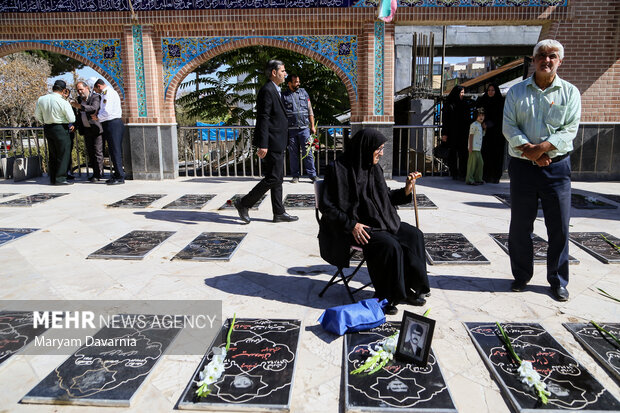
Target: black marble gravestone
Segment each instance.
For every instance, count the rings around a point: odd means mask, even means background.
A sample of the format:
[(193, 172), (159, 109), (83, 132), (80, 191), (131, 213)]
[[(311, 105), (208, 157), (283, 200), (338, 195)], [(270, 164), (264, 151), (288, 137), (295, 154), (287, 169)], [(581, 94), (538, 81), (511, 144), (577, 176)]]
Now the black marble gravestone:
[(412, 412), (456, 412), (449, 390), (443, 376), (435, 355), (431, 350), (427, 366), (422, 367), (394, 360), (372, 375), (364, 374), (351, 375), (350, 372), (361, 366), (369, 355), (369, 346), (375, 347), (385, 338), (399, 331), (400, 323), (396, 322), (389, 322), (365, 332), (349, 334), (345, 335), (345, 403), (346, 411), (390, 411), (394, 410)]
[(0, 311), (0, 365), (7, 359), (22, 349), (36, 337), (48, 329), (42, 327), (34, 328), (33, 317), (33, 313), (29, 311)]
[(178, 199), (164, 206), (163, 209), (172, 209), (195, 210), (199, 210), (203, 208), (209, 201), (216, 196), (212, 194), (186, 194)]
[(143, 259), (149, 252), (175, 233), (174, 231), (141, 231), (132, 231), (91, 254), (86, 258), (119, 259)]
[[(547, 251), (548, 245), (546, 241), (534, 233), (532, 236), (534, 256), (534, 264), (545, 264), (547, 257)], [(489, 234), (498, 245), (508, 254), (508, 233), (493, 233)], [(579, 264), (579, 260), (569, 255), (569, 264)]]
[(206, 260), (230, 260), (230, 259), (247, 233), (210, 232), (204, 232), (196, 238), (181, 251), (173, 257), (173, 259), (205, 261)]
[(231, 337), (231, 344), (224, 363), (224, 372), (218, 381), (211, 385), (211, 393), (205, 397), (198, 397), (195, 393), (198, 387), (196, 383), (199, 379), (199, 374), (212, 358), (212, 347), (225, 347), (227, 335), (231, 319), (225, 324), (205, 355), (180, 398), (178, 405), (179, 409), (202, 410), (261, 410), (288, 411), (290, 407), (291, 391), (293, 383), (300, 329), (300, 320), (237, 319)]
[(608, 203), (603, 200), (598, 196), (584, 195), (576, 193), (571, 193), (571, 201), (572, 207), (579, 209), (617, 209), (617, 206)]
[(541, 376), (551, 394), (548, 398), (548, 403), (544, 408), (534, 390), (521, 382), (516, 362), (512, 359), (498, 335), (498, 329), (494, 323), (466, 322), (466, 327), (483, 360), (517, 412), (532, 412), (536, 410), (553, 411), (567, 411), (577, 410), (589, 412), (619, 411), (620, 403), (573, 357), (543, 328), (538, 323), (501, 323), (505, 330), (517, 354), (524, 360), (531, 361), (534, 368)]
[(27, 207), (47, 201), (56, 198), (69, 194), (67, 193), (39, 193), (32, 195), (23, 197), (7, 201), (0, 203), (0, 206), (13, 207)]
[(129, 406), (132, 398), (181, 329), (177, 328), (157, 328), (158, 324), (153, 322), (153, 316), (142, 315), (145, 324), (135, 323), (135, 328), (112, 328), (105, 327), (89, 339), (82, 340), (82, 345), (78, 350), (37, 385), (20, 401), (23, 403), (92, 405), (105, 406)]
[(116, 202), (107, 206), (111, 208), (145, 208), (157, 200), (165, 196), (165, 194), (137, 194), (129, 197)]
[[(422, 194), (416, 194), (416, 198), (418, 209), (439, 209), (426, 195)], [(413, 201), (402, 205), (398, 205), (398, 209), (414, 209), (414, 205)]]
[[(235, 194), (232, 198), (228, 200), (225, 204), (220, 207), (219, 210), (229, 209), (233, 209), (235, 208), (233, 204), (237, 199), (241, 198), (246, 195), (244, 194)], [(262, 203), (266, 196), (266, 194), (264, 194), (259, 200), (251, 209), (254, 210), (258, 210), (259, 207), (261, 203)]]
[[(563, 325), (574, 335), (577, 340), (594, 358), (598, 360), (603, 367), (620, 383), (620, 345), (617, 343), (608, 335), (601, 332), (590, 323), (564, 323)], [(620, 323), (597, 323), (603, 328), (611, 333), (616, 337), (620, 337)]]
[(430, 264), (491, 264), (480, 252), (475, 246), (468, 241), (466, 237), (459, 233), (427, 233), (425, 236), (425, 244), (426, 254)]
[(603, 238), (603, 236), (616, 245), (620, 247), (620, 239), (614, 236), (604, 232), (573, 232), (569, 234), (569, 239), (581, 248), (599, 260), (606, 264), (615, 263), (620, 263), (620, 251), (617, 250)]
[(602, 194), (600, 195), (608, 199), (620, 204), (620, 195), (610, 194)]
[(17, 193), (0, 193), (0, 198), (11, 197), (9, 196), (17, 195)]
[(38, 230), (33, 228), (0, 228), (0, 245), (2, 245), (29, 234)]
[(285, 209), (315, 209), (315, 194), (287, 194), (283, 202)]

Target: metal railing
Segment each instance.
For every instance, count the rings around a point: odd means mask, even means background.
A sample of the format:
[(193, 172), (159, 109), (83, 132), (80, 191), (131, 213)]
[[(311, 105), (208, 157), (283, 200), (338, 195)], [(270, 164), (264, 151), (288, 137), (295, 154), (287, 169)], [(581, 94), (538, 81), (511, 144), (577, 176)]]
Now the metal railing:
[[(179, 176), (261, 176), (261, 164), (251, 144), (254, 126), (192, 126), (192, 127), (178, 127), (179, 163)], [(319, 148), (315, 153), (314, 160), (317, 174), (321, 174), (321, 170), (339, 154), (344, 150), (344, 143), (350, 132), (350, 126), (317, 126), (317, 133), (319, 140)], [(285, 164), (285, 174), (290, 173), (288, 155)], [(300, 168), (302, 162), (303, 148), (300, 148)]]
[[(44, 138), (43, 127), (0, 127), (0, 176), (6, 179), (12, 178), (13, 173), (11, 161), (17, 158), (27, 157), (33, 159), (33, 157), (38, 157), (40, 174), (48, 172), (48, 153), (47, 140)], [(81, 176), (83, 172), (87, 173), (89, 166), (83, 137), (76, 132), (73, 141), (73, 147), (71, 158), (72, 170)]]
[(442, 176), (448, 173), (447, 164), (442, 160), (434, 156), (433, 150), (439, 143), (441, 138), (440, 133), (441, 129), (441, 125), (410, 125), (406, 126), (393, 126), (393, 145), (394, 150), (393, 165), (393, 176), (402, 176), (406, 175), (410, 172), (417, 171), (426, 176)]

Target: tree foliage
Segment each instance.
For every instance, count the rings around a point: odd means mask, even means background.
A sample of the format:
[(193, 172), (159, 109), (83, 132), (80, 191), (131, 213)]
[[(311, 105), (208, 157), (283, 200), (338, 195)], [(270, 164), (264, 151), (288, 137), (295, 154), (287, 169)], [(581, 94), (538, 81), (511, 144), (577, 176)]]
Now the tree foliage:
[(264, 46), (255, 46), (230, 51), (217, 56), (197, 68), (195, 72), (200, 74), (197, 87), (195, 78), (182, 83), (181, 88), (199, 89), (185, 94), (178, 99), (178, 103), (184, 108), (184, 115), (189, 119), (200, 119), (212, 123), (224, 119), (227, 125), (248, 125), (250, 120), (255, 118), (254, 107), (257, 91), (268, 80), (263, 72), (266, 62), (272, 59), (277, 59), (284, 62), (288, 74), (295, 73), (300, 77), (302, 87), (306, 89), (310, 95), (316, 120), (319, 124), (332, 125), (341, 123), (335, 117), (351, 108), (345, 86), (335, 73), (322, 64), (306, 56), (288, 50)]
[(44, 50), (34, 50), (25, 52), (31, 55), (35, 56), (47, 61), (50, 65), (51, 69), (51, 77), (55, 77), (73, 71), (84, 68), (84, 64), (70, 57), (60, 54)]
[(50, 66), (48, 62), (37, 57), (24, 53), (16, 53), (0, 58), (0, 126), (23, 127), (32, 126), (34, 122), (34, 112), (37, 99), (48, 92), (47, 79), (50, 75)]

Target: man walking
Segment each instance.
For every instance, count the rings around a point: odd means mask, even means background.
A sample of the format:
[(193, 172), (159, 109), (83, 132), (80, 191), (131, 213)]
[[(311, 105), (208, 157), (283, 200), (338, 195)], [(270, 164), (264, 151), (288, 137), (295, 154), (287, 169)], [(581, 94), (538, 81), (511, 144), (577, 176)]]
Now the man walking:
[(300, 78), (295, 74), (290, 74), (286, 80), (288, 89), (282, 93), (282, 97), (288, 120), (288, 148), (291, 175), (293, 184), (299, 182), (300, 175), (300, 164), (299, 159), (300, 147), (304, 154), (303, 165), (312, 182), (317, 180), (312, 149), (306, 153), (306, 145), (312, 144), (311, 134), (316, 134), (313, 111), (308, 93), (302, 88), (300, 88)]
[(48, 152), (49, 156), (48, 163), (50, 182), (53, 185), (70, 185), (73, 183), (67, 181), (67, 174), (70, 158), (70, 149), (71, 145), (69, 133), (69, 125), (75, 121), (75, 116), (70, 104), (63, 97), (63, 93), (66, 88), (66, 83), (62, 80), (56, 80), (52, 88), (52, 93), (40, 97), (37, 102), (35, 110), (35, 117), (39, 123), (44, 124), (44, 135), (48, 144)]
[(569, 154), (578, 129), (581, 111), (580, 91), (573, 85), (563, 80), (556, 73), (563, 60), (564, 47), (556, 40), (543, 40), (535, 46), (533, 55), (535, 71), (533, 76), (511, 88), (505, 99), (503, 133), (509, 144), (510, 161), (509, 166), (511, 205), (511, 217), (509, 237), (509, 250), (512, 272), (515, 279), (510, 289), (517, 292), (524, 290), (533, 275), (533, 247), (531, 238), (539, 199), (541, 200), (548, 237), (547, 266), (547, 279), (551, 286), (552, 294), (557, 301), (567, 301), (569, 297), (567, 286), (569, 279), (568, 242), (571, 201), (570, 162)]
[(122, 115), (121, 101), (117, 92), (112, 88), (107, 86), (102, 79), (98, 79), (95, 83), (93, 90), (101, 95), (101, 101), (98, 115), (91, 119), (100, 121), (103, 129), (103, 138), (107, 143), (111, 160), (114, 170), (111, 177), (105, 182), (110, 185), (124, 184), (125, 174), (122, 163), (122, 142), (124, 131), (124, 125), (121, 119)]
[(284, 64), (277, 60), (272, 60), (267, 63), (265, 73), (269, 80), (265, 84), (258, 92), (257, 101), (257, 121), (254, 132), (253, 144), (257, 149), (257, 155), (263, 162), (264, 177), (247, 195), (235, 201), (234, 205), (238, 211), (240, 217), (247, 225), (250, 221), (249, 210), (267, 191), (271, 190), (271, 199), (273, 214), (273, 222), (289, 222), (298, 220), (298, 216), (292, 216), (286, 213), (282, 201), (282, 186), (284, 170), (284, 151), (286, 147), (288, 124), (283, 103), (280, 94), (280, 84), (285, 80), (286, 74)]
[(94, 120), (93, 117), (97, 118), (97, 114), (100, 108), (101, 96), (91, 92), (89, 86), (84, 82), (76, 82), (76, 88), (79, 95), (77, 102), (71, 102), (71, 104), (76, 110), (76, 125), (80, 133), (84, 138), (89, 159), (89, 162), (93, 170), (93, 174), (87, 179), (91, 182), (100, 181), (103, 177), (103, 140), (102, 136), (103, 130), (102, 126), (99, 120)]

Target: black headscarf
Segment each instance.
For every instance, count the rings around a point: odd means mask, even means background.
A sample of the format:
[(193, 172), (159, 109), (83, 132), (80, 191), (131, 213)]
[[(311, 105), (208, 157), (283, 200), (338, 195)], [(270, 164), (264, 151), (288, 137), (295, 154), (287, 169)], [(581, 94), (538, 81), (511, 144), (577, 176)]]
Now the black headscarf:
[(369, 128), (357, 132), (352, 138), (345, 151), (334, 164), (336, 178), (338, 182), (338, 204), (350, 217), (356, 221), (370, 226), (377, 229), (387, 230), (393, 233), (397, 232), (400, 225), (400, 219), (394, 207), (390, 201), (388, 188), (380, 165), (372, 163), (374, 151), (387, 141), (384, 135), (374, 129)]
[[(485, 121), (487, 122), (487, 126), (491, 125), (497, 127), (501, 126), (503, 116), (504, 98), (501, 93), (499, 86), (495, 83), (492, 83), (487, 86), (485, 93), (476, 101), (475, 107), (483, 107), (485, 110)], [(495, 93), (493, 97), (488, 96), (488, 90), (492, 85), (495, 89)]]

